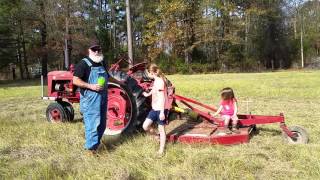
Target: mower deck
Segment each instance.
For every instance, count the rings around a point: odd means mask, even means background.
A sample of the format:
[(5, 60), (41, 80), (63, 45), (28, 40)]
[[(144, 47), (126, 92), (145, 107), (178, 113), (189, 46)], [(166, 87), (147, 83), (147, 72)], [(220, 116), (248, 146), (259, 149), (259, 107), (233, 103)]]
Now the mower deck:
[(233, 134), (224, 134), (223, 129), (207, 121), (197, 122), (185, 120), (173, 120), (166, 126), (167, 136), (168, 141), (172, 142), (191, 143), (201, 143), (218, 144), (229, 145), (245, 143), (249, 142), (250, 134), (252, 127), (247, 127), (241, 128), (239, 129), (241, 133), (239, 134), (231, 133)]

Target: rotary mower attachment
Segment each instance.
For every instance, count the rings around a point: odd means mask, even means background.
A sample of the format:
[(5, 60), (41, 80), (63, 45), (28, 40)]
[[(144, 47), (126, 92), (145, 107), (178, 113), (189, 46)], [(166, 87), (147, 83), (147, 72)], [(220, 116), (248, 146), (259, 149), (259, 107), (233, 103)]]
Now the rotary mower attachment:
[[(177, 95), (173, 95), (174, 105), (171, 110), (171, 113), (177, 113), (181, 116), (188, 116), (187, 120), (184, 121), (180, 119), (171, 120), (166, 127), (168, 133), (167, 137), (168, 141), (174, 142), (191, 143), (204, 143), (215, 144), (230, 145), (235, 144), (248, 143), (251, 137), (257, 130), (256, 125), (263, 124), (279, 123), (282, 133), (283, 138), (286, 142), (294, 144), (304, 144), (308, 143), (308, 135), (306, 131), (303, 127), (297, 126), (288, 127), (285, 123), (285, 119), (283, 114), (276, 116), (254, 115), (238, 114), (239, 122), (238, 127), (239, 125), (240, 134), (235, 133), (229, 134), (224, 133), (224, 123), (222, 119), (212, 117), (209, 112), (211, 111), (215, 112), (216, 108), (204, 104), (192, 99)], [(178, 104), (183, 104), (186, 108), (177, 107), (177, 102), (181, 102)], [(193, 106), (197, 104), (197, 107)]]

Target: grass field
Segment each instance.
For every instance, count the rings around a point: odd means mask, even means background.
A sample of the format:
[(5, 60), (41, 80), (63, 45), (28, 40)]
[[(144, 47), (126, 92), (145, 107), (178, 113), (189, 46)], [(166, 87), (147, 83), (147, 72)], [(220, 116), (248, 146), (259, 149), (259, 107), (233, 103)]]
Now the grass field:
[(175, 85), (178, 94), (193, 98), (209, 104), (216, 105), (219, 100), (219, 90), (224, 87), (229, 86), (234, 89), (239, 102), (240, 112), (246, 113), (247, 107), (243, 101), (251, 100), (249, 108), (253, 114), (276, 115), (283, 111), (288, 125), (300, 125), (306, 128), (310, 136), (310, 143), (306, 145), (289, 145), (283, 142), (278, 124), (258, 126), (261, 132), (252, 138), (250, 143), (235, 146), (168, 144), (165, 156), (160, 159), (156, 158), (155, 153), (158, 147), (158, 143), (147, 136), (140, 134), (133, 138), (129, 139), (109, 150), (102, 151), (100, 157), (92, 157), (85, 154), (83, 149), (84, 139), (84, 131), (77, 105), (75, 106), (77, 123), (51, 124), (46, 122), (45, 111), (49, 102), (40, 99), (40, 87), (38, 82), (32, 81), (0, 84), (0, 179), (200, 179), (320, 179), (320, 173), (320, 87), (320, 71), (286, 71), (284, 72), (240, 74), (175, 75), (167, 76)]

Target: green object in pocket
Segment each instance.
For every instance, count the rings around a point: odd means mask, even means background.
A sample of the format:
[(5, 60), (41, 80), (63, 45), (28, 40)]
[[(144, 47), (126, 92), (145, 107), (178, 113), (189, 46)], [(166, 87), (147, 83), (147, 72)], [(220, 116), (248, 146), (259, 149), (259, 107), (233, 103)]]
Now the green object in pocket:
[(98, 85), (103, 86), (105, 85), (105, 78), (103, 77), (99, 77), (98, 80)]

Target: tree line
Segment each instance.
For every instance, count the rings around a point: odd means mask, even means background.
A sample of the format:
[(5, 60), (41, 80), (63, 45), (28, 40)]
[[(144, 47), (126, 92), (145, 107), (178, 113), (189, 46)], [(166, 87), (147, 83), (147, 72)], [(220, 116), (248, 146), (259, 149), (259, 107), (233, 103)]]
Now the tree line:
[[(133, 58), (135, 62), (146, 60), (156, 62), (168, 73), (181, 73), (227, 71), (255, 71), (281, 69), (295, 67), (302, 68), (314, 64), (320, 52), (320, 2), (316, 0), (311, 1), (301, 0), (157, 0), (153, 1), (145, 0), (130, 0), (132, 34)], [(126, 11), (126, 0), (1, 0), (0, 5), (0, 68), (13, 64), (17, 65), (22, 79), (30, 77), (30, 65), (41, 64), (42, 72), (45, 76), (48, 70), (68, 68), (65, 59), (75, 64), (85, 55), (88, 44), (92, 38), (97, 38), (101, 42), (105, 56), (111, 64), (114, 58), (128, 51)]]

